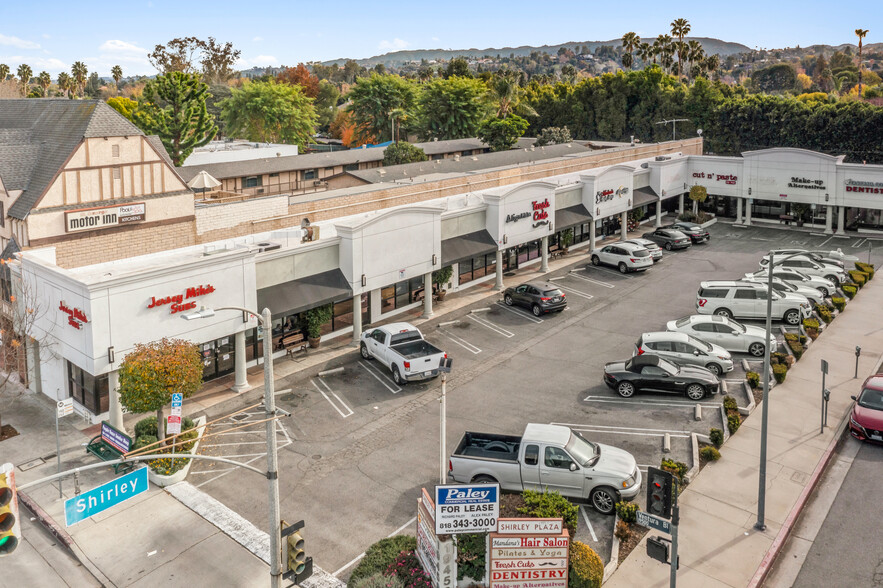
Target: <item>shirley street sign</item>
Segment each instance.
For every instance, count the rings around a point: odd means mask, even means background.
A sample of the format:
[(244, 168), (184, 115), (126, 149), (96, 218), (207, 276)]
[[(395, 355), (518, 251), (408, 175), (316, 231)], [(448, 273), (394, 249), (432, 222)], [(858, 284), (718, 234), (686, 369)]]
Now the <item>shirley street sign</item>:
[(147, 490), (148, 486), (147, 467), (142, 467), (82, 494), (73, 497), (65, 501), (65, 518), (66, 526), (71, 526), (121, 503)]

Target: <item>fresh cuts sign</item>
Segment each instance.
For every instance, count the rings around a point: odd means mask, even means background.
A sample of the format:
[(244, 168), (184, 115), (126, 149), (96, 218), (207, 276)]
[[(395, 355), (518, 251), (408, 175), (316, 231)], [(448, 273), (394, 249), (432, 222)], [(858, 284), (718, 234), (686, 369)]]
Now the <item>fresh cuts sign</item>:
[(109, 228), (131, 223), (142, 222), (146, 217), (146, 203), (134, 203), (120, 206), (74, 210), (65, 213), (66, 232), (75, 232), (79, 231)]
[(489, 587), (498, 586), (508, 588), (566, 588), (568, 583), (569, 555), (570, 538), (567, 529), (563, 528), (562, 519), (500, 519), (499, 524), (499, 532), (490, 534), (489, 575)]
[(440, 538), (435, 532), (435, 523), (433, 513), (435, 506), (432, 499), (426, 489), (422, 489), (422, 497), (418, 499), (417, 524), (416, 534), (417, 544), (416, 555), (423, 568), (429, 576), (435, 588), (454, 588), (456, 584), (457, 571), (456, 556), (456, 549), (450, 537)]
[(479, 533), (496, 531), (499, 514), (499, 484), (480, 484), (475, 486), (457, 485), (444, 485), (436, 486), (435, 531), (438, 535), (446, 534)]

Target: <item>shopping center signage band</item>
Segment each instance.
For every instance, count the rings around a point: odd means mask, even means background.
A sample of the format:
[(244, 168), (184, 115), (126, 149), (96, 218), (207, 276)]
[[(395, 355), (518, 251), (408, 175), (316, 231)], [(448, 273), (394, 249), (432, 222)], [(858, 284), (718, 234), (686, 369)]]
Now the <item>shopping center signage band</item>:
[(875, 194), (883, 194), (883, 182), (876, 182), (846, 179), (846, 191), (849, 192)]
[(595, 203), (598, 204), (611, 200), (615, 197), (621, 197), (629, 192), (629, 187), (621, 186), (615, 190), (611, 189), (600, 190), (596, 191)]
[(825, 189), (824, 182), (821, 180), (816, 180), (800, 177), (791, 177), (787, 187), (792, 188), (799, 188), (815, 190), (821, 190)]
[(729, 174), (718, 174), (710, 172), (709, 173), (701, 172), (694, 172), (692, 175), (693, 178), (702, 179), (706, 179), (725, 182), (728, 185), (735, 185), (738, 179), (737, 175)]
[(197, 302), (191, 299), (206, 295), (215, 292), (215, 288), (211, 284), (207, 285), (202, 285), (187, 288), (184, 294), (178, 294), (161, 298), (151, 297), (147, 306), (148, 309), (169, 305), (170, 309), (170, 314), (175, 314), (187, 310), (196, 308)]
[(525, 212), (514, 214), (508, 214), (505, 219), (505, 223), (516, 222), (522, 219), (529, 218), (535, 221), (533, 227), (535, 228), (542, 225), (549, 224), (548, 216), (548, 209), (550, 205), (548, 198), (541, 201), (533, 201), (531, 205), (531, 212)]
[(65, 212), (65, 224), (66, 232), (75, 232), (79, 231), (109, 228), (131, 223), (144, 221), (146, 217), (146, 203), (135, 203), (127, 205), (75, 210)]
[(73, 327), (79, 330), (83, 324), (88, 323), (88, 320), (83, 310), (76, 308), (68, 308), (63, 301), (59, 303), (59, 310), (68, 316), (68, 324)]

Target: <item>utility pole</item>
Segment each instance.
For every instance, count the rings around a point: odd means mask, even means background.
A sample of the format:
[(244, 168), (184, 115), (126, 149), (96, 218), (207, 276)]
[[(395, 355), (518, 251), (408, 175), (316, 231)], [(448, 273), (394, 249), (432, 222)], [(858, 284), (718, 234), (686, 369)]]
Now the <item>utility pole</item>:
[(676, 140), (676, 122), (689, 122), (689, 119), (685, 119), (673, 119), (660, 121), (655, 123), (656, 125), (663, 124), (667, 124), (672, 123), (672, 134), (673, 132), (672, 140)]
[(446, 432), (446, 382), (447, 374), (451, 372), (452, 359), (444, 356), (440, 361), (439, 366), (439, 370), (441, 377), (440, 410), (440, 426), (439, 481), (440, 484), (445, 484), (447, 480)]
[(267, 468), (268, 490), (270, 510), (269, 535), (271, 588), (281, 588), (282, 572), (280, 561), (281, 555), (281, 524), (278, 470), (276, 427), (275, 417), (276, 413), (272, 350), (272, 318), (270, 309), (265, 308), (261, 315), (263, 332), (265, 409), (267, 421)]

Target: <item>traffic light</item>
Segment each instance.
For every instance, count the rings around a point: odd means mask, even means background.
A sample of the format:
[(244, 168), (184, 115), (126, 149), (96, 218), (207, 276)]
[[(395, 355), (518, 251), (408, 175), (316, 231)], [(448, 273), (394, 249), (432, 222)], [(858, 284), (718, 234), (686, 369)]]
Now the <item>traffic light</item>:
[(305, 543), (302, 531), (305, 521), (300, 521), (289, 527), (283, 519), (281, 523), (281, 537), (286, 540), (283, 557), (285, 562), (283, 575), (283, 579), (293, 579), (295, 584), (299, 584), (313, 574), (313, 563), (312, 558), (306, 556), (304, 547)]
[(648, 467), (647, 512), (660, 518), (670, 519), (672, 511), (673, 475), (669, 472), (652, 467)]
[(14, 476), (14, 466), (10, 462), (0, 466), (0, 557), (10, 555), (18, 546), (21, 534), (19, 518), (18, 499)]

